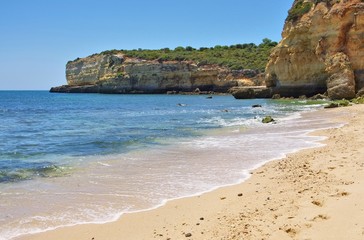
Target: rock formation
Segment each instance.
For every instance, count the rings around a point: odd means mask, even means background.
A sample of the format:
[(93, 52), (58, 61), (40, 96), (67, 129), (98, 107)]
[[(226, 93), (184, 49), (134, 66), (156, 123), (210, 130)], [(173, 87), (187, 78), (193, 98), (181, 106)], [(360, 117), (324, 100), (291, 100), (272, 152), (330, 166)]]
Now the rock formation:
[(312, 95), (327, 92), (328, 96), (333, 99), (352, 98), (364, 94), (364, 0), (295, 0), (285, 23), (281, 41), (273, 50), (266, 68), (266, 85), (273, 88), (273, 93), (278, 93), (282, 96)]
[(243, 85), (255, 85), (264, 84), (264, 77), (258, 75), (258, 72), (250, 70), (235, 71), (214, 65), (209, 65), (199, 66), (193, 62), (189, 61), (172, 61), (144, 60), (127, 57), (121, 53), (102, 53), (68, 62), (66, 66), (66, 76), (68, 85), (52, 88), (51, 92), (76, 92), (99, 93), (165, 93), (169, 91), (178, 92), (180, 91), (193, 92), (197, 89), (202, 92), (204, 91), (225, 92), (232, 87)]

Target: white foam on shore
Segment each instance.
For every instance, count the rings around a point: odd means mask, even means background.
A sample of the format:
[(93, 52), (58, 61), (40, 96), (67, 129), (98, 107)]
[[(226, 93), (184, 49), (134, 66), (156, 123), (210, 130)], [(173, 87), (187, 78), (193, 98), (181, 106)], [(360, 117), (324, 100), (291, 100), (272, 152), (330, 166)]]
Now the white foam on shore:
[[(315, 113), (302, 116), (296, 113), (288, 117), (279, 119), (277, 124), (263, 125), (254, 120), (254, 127), (241, 132), (238, 125), (228, 125), (227, 131), (221, 131), (217, 134), (212, 131), (212, 135), (172, 142), (167, 146), (115, 156), (97, 160), (86, 169), (81, 170), (71, 177), (50, 179), (45, 182), (37, 182), (41, 188), (37, 193), (29, 191), (24, 195), (24, 189), (35, 187), (26, 183), (14, 189), (12, 193), (0, 193), (4, 200), (19, 200), (24, 197), (24, 204), (29, 204), (28, 200), (37, 201), (44, 204), (49, 200), (48, 196), (53, 195), (54, 206), (49, 207), (50, 214), (46, 210), (43, 214), (21, 219), (22, 223), (13, 222), (4, 229), (0, 226), (0, 240), (8, 240), (26, 234), (32, 234), (51, 230), (61, 227), (92, 223), (101, 224), (118, 220), (123, 213), (146, 211), (157, 208), (172, 200), (198, 195), (215, 190), (222, 187), (238, 184), (249, 178), (251, 171), (270, 161), (283, 158), (288, 154), (304, 149), (323, 146), (324, 137), (308, 135), (313, 131), (342, 126), (342, 124), (333, 123), (328, 120), (328, 116), (321, 116)], [(224, 179), (216, 177), (224, 175)]]

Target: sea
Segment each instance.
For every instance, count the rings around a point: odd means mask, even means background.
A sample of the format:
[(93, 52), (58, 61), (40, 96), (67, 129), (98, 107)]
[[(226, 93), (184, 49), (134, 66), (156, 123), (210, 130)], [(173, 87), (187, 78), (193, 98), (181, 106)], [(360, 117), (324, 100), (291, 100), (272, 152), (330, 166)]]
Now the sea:
[[(312, 131), (338, 126), (327, 113), (314, 114), (317, 110), (322, 108), (322, 102), (309, 102), (305, 100), (270, 100), (266, 99), (236, 100), (230, 95), (119, 95), (97, 94), (62, 94), (43, 91), (0, 91), (0, 240), (9, 240), (21, 236), (50, 230), (65, 226), (90, 223), (104, 223), (117, 220), (122, 214), (155, 208), (164, 204), (169, 200), (196, 195), (229, 185), (240, 183), (249, 177), (252, 170), (271, 160), (282, 158), (287, 154), (303, 149), (322, 146), (323, 137), (311, 135)], [(275, 119), (275, 123), (263, 124), (261, 119), (269, 115)]]

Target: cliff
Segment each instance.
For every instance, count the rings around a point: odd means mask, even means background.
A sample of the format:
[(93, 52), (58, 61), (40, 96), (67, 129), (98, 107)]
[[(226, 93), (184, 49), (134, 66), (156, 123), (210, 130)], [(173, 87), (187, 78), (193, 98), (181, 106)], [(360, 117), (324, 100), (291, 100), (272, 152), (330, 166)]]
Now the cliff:
[(217, 65), (207, 65), (199, 66), (195, 63), (191, 61), (172, 61), (142, 60), (138, 58), (127, 57), (122, 52), (94, 54), (94, 55), (68, 62), (66, 66), (66, 71), (67, 85), (52, 88), (50, 92), (76, 92), (99, 93), (165, 93), (169, 91), (183, 91), (190, 92), (194, 91), (198, 88), (201, 91), (225, 92), (232, 87), (236, 86), (255, 85), (263, 84), (264, 78), (259, 76), (258, 71), (248, 70), (230, 70), (225, 67), (221, 67)]
[(362, 0), (295, 0), (285, 23), (281, 41), (273, 50), (266, 68), (266, 85), (273, 88), (273, 92), (286, 96), (310, 95), (327, 92), (328, 96), (333, 99), (351, 98), (364, 94), (364, 1)]

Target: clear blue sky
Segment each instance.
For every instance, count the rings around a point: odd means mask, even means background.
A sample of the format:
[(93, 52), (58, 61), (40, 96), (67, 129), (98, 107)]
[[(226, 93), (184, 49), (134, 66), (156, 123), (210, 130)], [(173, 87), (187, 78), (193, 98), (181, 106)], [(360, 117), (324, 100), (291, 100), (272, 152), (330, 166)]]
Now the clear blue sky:
[(132, 49), (141, 48), (145, 49), (174, 48), (178, 46), (207, 47), (218, 45), (228, 45), (242, 43), (254, 43), (259, 44), (263, 38), (269, 38), (279, 42), (285, 18), (294, 0), (261, 0), (257, 1), (247, 0), (75, 0), (15, 0), (13, 1), (2, 1), (0, 8), (0, 90), (36, 89), (47, 90), (51, 87), (66, 84), (65, 73), (65, 65), (68, 60), (72, 60), (78, 57), (83, 57), (106, 50), (115, 49)]

